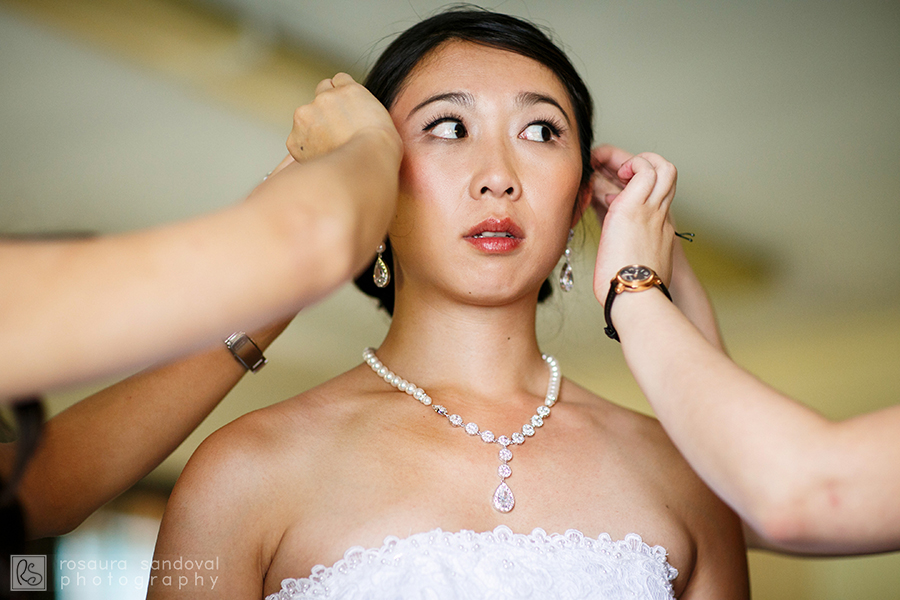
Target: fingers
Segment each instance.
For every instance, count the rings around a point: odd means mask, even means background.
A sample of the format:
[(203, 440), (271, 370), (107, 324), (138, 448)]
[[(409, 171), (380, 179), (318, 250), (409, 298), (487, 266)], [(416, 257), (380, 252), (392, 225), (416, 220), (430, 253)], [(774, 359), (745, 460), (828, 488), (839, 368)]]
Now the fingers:
[(638, 154), (635, 158), (641, 158), (648, 162), (657, 173), (660, 178), (668, 184), (674, 185), (677, 175), (677, 170), (674, 165), (661, 156), (654, 153), (646, 152)]
[(353, 77), (346, 73), (338, 72), (332, 79), (333, 87), (337, 88), (340, 87), (356, 83)]
[(673, 201), (676, 190), (677, 180), (677, 170), (673, 164), (657, 154), (651, 153), (642, 153), (639, 156), (647, 161), (654, 168), (656, 175), (656, 184), (649, 200), (654, 204), (658, 204), (663, 210), (667, 210)]
[(333, 77), (320, 81), (315, 90), (316, 97), (312, 103), (297, 108), (294, 114), (293, 127), (286, 144), (288, 150), (296, 161), (305, 161), (327, 152), (346, 141), (358, 127), (349, 116), (354, 113), (359, 101), (355, 90), (345, 90), (349, 86), (358, 85), (351, 76), (345, 73), (338, 73)]
[[(646, 173), (645, 178), (652, 181), (652, 187), (647, 187), (650, 181), (642, 182), (638, 187), (645, 187), (648, 193), (659, 185), (657, 192), (670, 189), (674, 194), (674, 189), (677, 173), (673, 165), (657, 154), (647, 152), (635, 155), (605, 143), (593, 149), (591, 155), (591, 163), (596, 173), (594, 186), (595, 200), (623, 189), (639, 172)], [(657, 199), (661, 199), (668, 194), (657, 194)], [(648, 171), (655, 171), (652, 175)]]
[(625, 162), (619, 169), (617, 173), (619, 178), (627, 183), (619, 197), (631, 197), (640, 204), (648, 201), (657, 183), (657, 173), (652, 164), (643, 155), (637, 155)]
[(594, 292), (602, 302), (614, 272), (626, 264), (644, 264), (654, 269), (667, 282), (671, 274), (672, 252), (674, 233), (668, 214), (675, 192), (677, 172), (673, 165), (654, 152), (633, 155), (612, 146), (600, 146), (592, 151), (592, 163), (596, 171), (592, 189), (592, 203), (603, 223), (595, 271)]
[(591, 153), (591, 162), (594, 172), (592, 178), (592, 193), (591, 204), (595, 211), (598, 218), (602, 223), (610, 204), (624, 188), (626, 182), (619, 178), (617, 173), (623, 164), (632, 158), (632, 154), (608, 144), (604, 144), (593, 149)]
[(329, 78), (323, 80), (318, 83), (315, 89), (315, 95), (317, 96), (324, 92), (328, 90), (334, 89), (333, 79)]
[(365, 129), (379, 129), (389, 133), (398, 148), (401, 142), (390, 115), (381, 103), (363, 86), (346, 73), (337, 73), (334, 77), (320, 81), (316, 88), (316, 97), (312, 102), (296, 109), (294, 114), (293, 127), (287, 141), (287, 149), (298, 162), (310, 160), (332, 151)]
[(591, 163), (594, 169), (614, 173), (628, 160), (633, 156), (631, 153), (608, 144), (604, 144), (593, 149), (591, 153)]
[(672, 164), (657, 154), (651, 153), (641, 153), (624, 162), (619, 168), (617, 175), (619, 179), (628, 182), (619, 197), (623, 198), (628, 197), (634, 202), (645, 203), (666, 211), (674, 198), (677, 179), (677, 170)]
[(346, 73), (341, 72), (336, 74), (334, 77), (320, 81), (315, 90), (317, 96), (322, 93), (330, 90), (335, 89), (356, 83), (352, 76)]
[(601, 224), (611, 203), (618, 195), (622, 190), (622, 186), (613, 183), (605, 177), (599, 175), (595, 172), (592, 178), (591, 199), (590, 204), (595, 211)]

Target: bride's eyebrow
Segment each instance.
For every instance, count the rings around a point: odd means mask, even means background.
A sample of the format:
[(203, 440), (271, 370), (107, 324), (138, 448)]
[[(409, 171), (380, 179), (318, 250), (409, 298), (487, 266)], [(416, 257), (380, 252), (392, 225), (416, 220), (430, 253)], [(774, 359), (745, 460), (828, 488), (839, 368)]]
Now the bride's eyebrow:
[(535, 92), (521, 92), (516, 99), (516, 104), (522, 108), (526, 108), (538, 104), (549, 104), (557, 108), (563, 115), (568, 125), (571, 125), (571, 121), (568, 114), (557, 100), (549, 96)]
[(469, 92), (448, 92), (434, 95), (424, 100), (411, 110), (406, 120), (408, 120), (418, 111), (428, 105), (437, 102), (445, 101), (460, 105), (460, 106), (469, 107), (473, 106), (475, 102), (474, 97)]

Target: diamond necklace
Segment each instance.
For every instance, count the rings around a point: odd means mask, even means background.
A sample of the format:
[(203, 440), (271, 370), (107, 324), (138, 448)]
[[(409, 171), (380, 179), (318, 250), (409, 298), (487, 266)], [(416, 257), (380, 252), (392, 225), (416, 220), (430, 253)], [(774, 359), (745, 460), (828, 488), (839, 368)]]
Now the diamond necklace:
[(500, 482), (493, 495), (491, 504), (497, 512), (508, 513), (513, 509), (515, 502), (514, 494), (505, 481), (512, 474), (508, 463), (512, 460), (511, 446), (523, 444), (526, 438), (533, 436), (537, 428), (541, 427), (545, 418), (549, 417), (551, 408), (556, 402), (558, 398), (560, 379), (560, 370), (556, 359), (547, 355), (542, 355), (542, 359), (548, 364), (550, 371), (547, 393), (543, 404), (537, 407), (536, 414), (518, 431), (508, 436), (502, 435), (496, 438), (490, 430), (480, 430), (476, 423), (468, 422), (463, 426), (464, 420), (459, 414), (451, 414), (444, 406), (432, 404), (432, 400), (424, 390), (415, 384), (400, 377), (394, 373), (378, 359), (373, 348), (366, 348), (363, 352), (363, 358), (373, 371), (398, 390), (412, 396), (426, 406), (430, 406), (439, 415), (447, 418), (452, 427), (463, 427), (467, 434), (474, 436), (479, 435), (485, 443), (495, 443), (500, 445), (498, 474)]

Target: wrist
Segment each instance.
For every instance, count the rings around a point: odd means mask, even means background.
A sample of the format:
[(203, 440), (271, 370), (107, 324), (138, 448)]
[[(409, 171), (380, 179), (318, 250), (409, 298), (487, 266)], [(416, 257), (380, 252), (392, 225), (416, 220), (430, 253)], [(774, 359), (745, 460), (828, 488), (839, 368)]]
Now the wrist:
[(261, 328), (248, 332), (248, 336), (254, 341), (261, 350), (266, 350), (282, 333), (292, 321), (295, 315), (292, 315), (291, 317), (279, 320)]
[(259, 345), (244, 332), (239, 332), (234, 333), (224, 341), (225, 345), (237, 362), (243, 366), (248, 371), (255, 373), (259, 371), (267, 362)]
[(645, 293), (637, 294), (621, 294), (612, 305), (611, 316), (615, 327), (621, 338), (627, 339), (634, 330), (636, 325), (647, 321), (654, 312), (672, 304), (662, 292), (658, 290), (649, 290)]
[(398, 169), (403, 153), (403, 147), (401, 139), (397, 131), (391, 127), (390, 129), (383, 127), (372, 126), (359, 129), (353, 136), (353, 138), (360, 139), (363, 143), (377, 146), (378, 152), (374, 155), (391, 159), (392, 163), (396, 163)]
[(611, 281), (604, 305), (604, 315), (606, 323), (604, 330), (607, 336), (616, 341), (620, 341), (620, 337), (614, 324), (612, 314), (615, 302), (622, 294), (626, 296), (642, 292), (649, 291), (656, 288), (671, 302), (672, 298), (666, 286), (657, 273), (648, 267), (636, 264), (621, 268)]

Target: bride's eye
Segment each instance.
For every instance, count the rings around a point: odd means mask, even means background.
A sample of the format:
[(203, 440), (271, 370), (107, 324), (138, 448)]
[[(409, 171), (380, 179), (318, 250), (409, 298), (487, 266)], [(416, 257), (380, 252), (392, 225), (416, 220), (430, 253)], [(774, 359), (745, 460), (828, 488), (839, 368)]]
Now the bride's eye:
[(439, 138), (446, 139), (459, 139), (467, 136), (467, 131), (464, 125), (458, 120), (454, 118), (442, 117), (426, 126), (424, 130)]
[(524, 129), (520, 136), (524, 139), (531, 141), (542, 142), (548, 142), (552, 140), (554, 136), (558, 136), (559, 132), (554, 126), (549, 123), (543, 122), (538, 122), (530, 125)]

